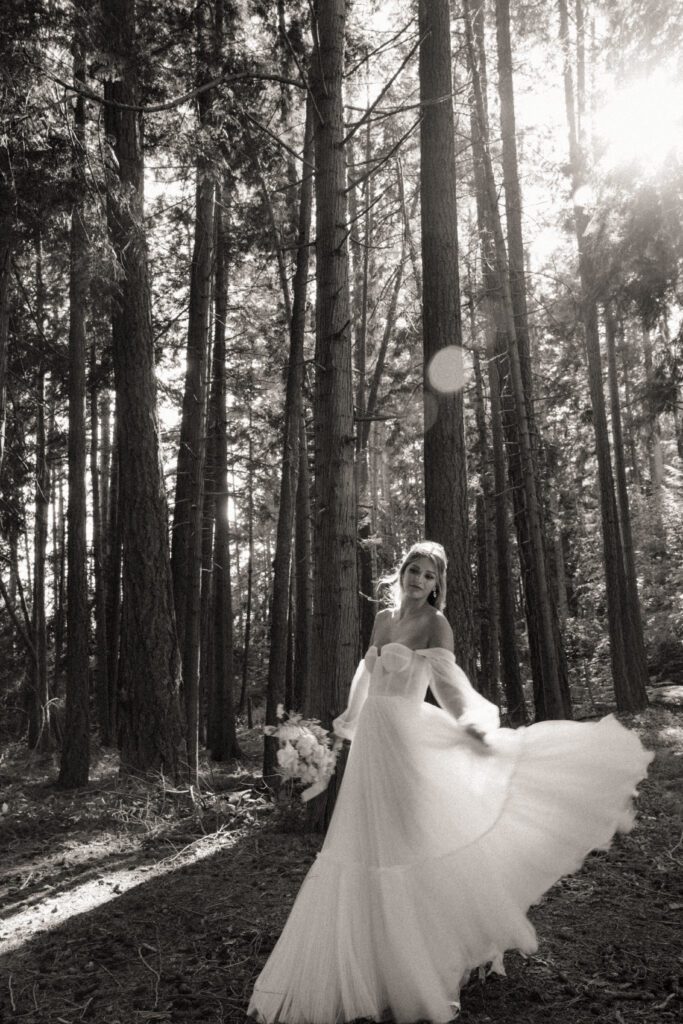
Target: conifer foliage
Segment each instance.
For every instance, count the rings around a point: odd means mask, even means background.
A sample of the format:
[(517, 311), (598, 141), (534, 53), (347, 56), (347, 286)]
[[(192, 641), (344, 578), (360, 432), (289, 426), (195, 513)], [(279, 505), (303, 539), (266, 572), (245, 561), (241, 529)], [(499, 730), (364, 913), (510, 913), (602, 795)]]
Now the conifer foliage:
[[(275, 723), (279, 704), (330, 721), (342, 709), (378, 603), (375, 583), (424, 532), (450, 554), (448, 605), (458, 659), (510, 723), (645, 706), (651, 677), (683, 663), (683, 619), (676, 596), (683, 566), (683, 466), (680, 161), (661, 111), (677, 109), (672, 45), (681, 17), (656, 0), (639, 0), (637, 14), (601, 0), (529, 7), (514, 0), (347, 3), (342, 0), (200, 0), (6, 1), (0, 27), (0, 735), (58, 759), (62, 787), (86, 783), (92, 744), (118, 748), (124, 771), (199, 781), (202, 758), (239, 759), (240, 729)], [(276, 750), (265, 741), (264, 778), (277, 790)], [(334, 783), (309, 818), (324, 825), (334, 801)]]

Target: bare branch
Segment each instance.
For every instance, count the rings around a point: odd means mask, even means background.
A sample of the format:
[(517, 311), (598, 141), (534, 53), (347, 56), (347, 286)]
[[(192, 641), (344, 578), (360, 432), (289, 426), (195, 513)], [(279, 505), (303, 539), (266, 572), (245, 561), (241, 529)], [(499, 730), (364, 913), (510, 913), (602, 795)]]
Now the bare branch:
[(373, 57), (390, 47), (415, 23), (416, 19), (414, 17), (396, 32), (391, 38), (380, 44), (374, 49), (368, 52), (360, 59), (351, 68), (346, 71), (344, 77), (347, 78), (351, 77), (358, 69), (364, 63)]
[(11, 601), (2, 578), (0, 576), (0, 594), (2, 597), (6, 608), (15, 627), (19, 637), (34, 661), (37, 659), (35, 648), (28, 633), (24, 628), (16, 612), (15, 607)]
[(252, 125), (270, 137), (273, 141), (284, 149), (299, 162), (303, 162), (303, 154), (299, 153), (290, 146), (280, 137), (273, 132), (265, 125), (243, 109), (242, 114)]
[(418, 49), (423, 40), (421, 37), (411, 49), (394, 74), (389, 80), (380, 92), (372, 104), (367, 108), (365, 115), (356, 122), (344, 139), (342, 145), (345, 145), (365, 122), (387, 93), (391, 87)]
[(279, 82), (299, 88), (306, 88), (305, 83), (279, 75), (261, 72), (244, 71), (233, 74), (224, 73), (204, 83), (200, 86), (162, 103), (145, 105), (128, 104), (106, 98), (91, 90), (81, 82), (69, 83), (57, 75), (47, 71), (47, 76), (66, 90), (80, 95), (93, 102), (118, 109), (144, 113), (154, 113), (172, 109), (219, 85), (247, 79)]
[(384, 157), (365, 173), (351, 182), (344, 191), (347, 193), (352, 189), (361, 184), (384, 165), (413, 133), (419, 126), (422, 120), (422, 114), (401, 137), (393, 147), (386, 153)]

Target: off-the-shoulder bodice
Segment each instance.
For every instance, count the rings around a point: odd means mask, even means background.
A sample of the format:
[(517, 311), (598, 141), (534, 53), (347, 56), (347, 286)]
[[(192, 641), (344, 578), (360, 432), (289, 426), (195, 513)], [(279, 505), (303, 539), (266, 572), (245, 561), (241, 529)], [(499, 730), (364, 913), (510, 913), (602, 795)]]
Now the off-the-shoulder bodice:
[(381, 652), (375, 647), (371, 647), (366, 655), (365, 662), (371, 676), (368, 696), (385, 697), (397, 697), (418, 702), (423, 701), (431, 676), (429, 660), (416, 651), (400, 643), (390, 642), (383, 644)]
[(430, 686), (439, 704), (467, 730), (473, 729), (482, 736), (498, 727), (499, 721), (498, 709), (479, 694), (471, 685), (466, 675), (457, 664), (452, 652), (439, 647), (414, 650), (400, 643), (390, 642), (383, 645), (380, 654), (375, 646), (370, 648), (358, 668), (351, 685), (347, 709), (333, 721), (334, 731), (343, 738), (352, 739), (363, 707), (368, 698), (391, 698), (405, 700), (418, 705), (423, 701), (428, 686)]

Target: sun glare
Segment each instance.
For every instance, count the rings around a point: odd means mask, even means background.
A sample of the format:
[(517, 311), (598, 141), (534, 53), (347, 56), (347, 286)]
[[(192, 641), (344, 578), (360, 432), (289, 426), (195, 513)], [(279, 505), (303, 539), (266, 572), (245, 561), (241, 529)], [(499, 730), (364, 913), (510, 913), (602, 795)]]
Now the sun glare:
[(622, 164), (637, 163), (650, 173), (656, 172), (669, 157), (675, 155), (680, 159), (683, 155), (683, 83), (674, 79), (662, 70), (650, 77), (633, 83), (615, 93), (597, 114), (595, 121), (596, 133), (605, 146), (603, 162), (612, 169)]

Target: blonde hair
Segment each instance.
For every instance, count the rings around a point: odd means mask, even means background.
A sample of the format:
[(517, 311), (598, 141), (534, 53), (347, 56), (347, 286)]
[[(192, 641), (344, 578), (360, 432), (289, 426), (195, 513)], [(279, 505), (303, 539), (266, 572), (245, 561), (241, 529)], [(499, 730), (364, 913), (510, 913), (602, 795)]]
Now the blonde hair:
[(446, 604), (447, 559), (443, 546), (435, 542), (429, 541), (422, 541), (413, 545), (404, 556), (396, 570), (380, 578), (377, 585), (378, 590), (388, 604), (395, 608), (399, 607), (403, 590), (403, 578), (406, 570), (409, 565), (420, 558), (425, 557), (431, 560), (435, 567), (437, 577), (434, 592), (429, 593), (428, 602), (442, 612)]

